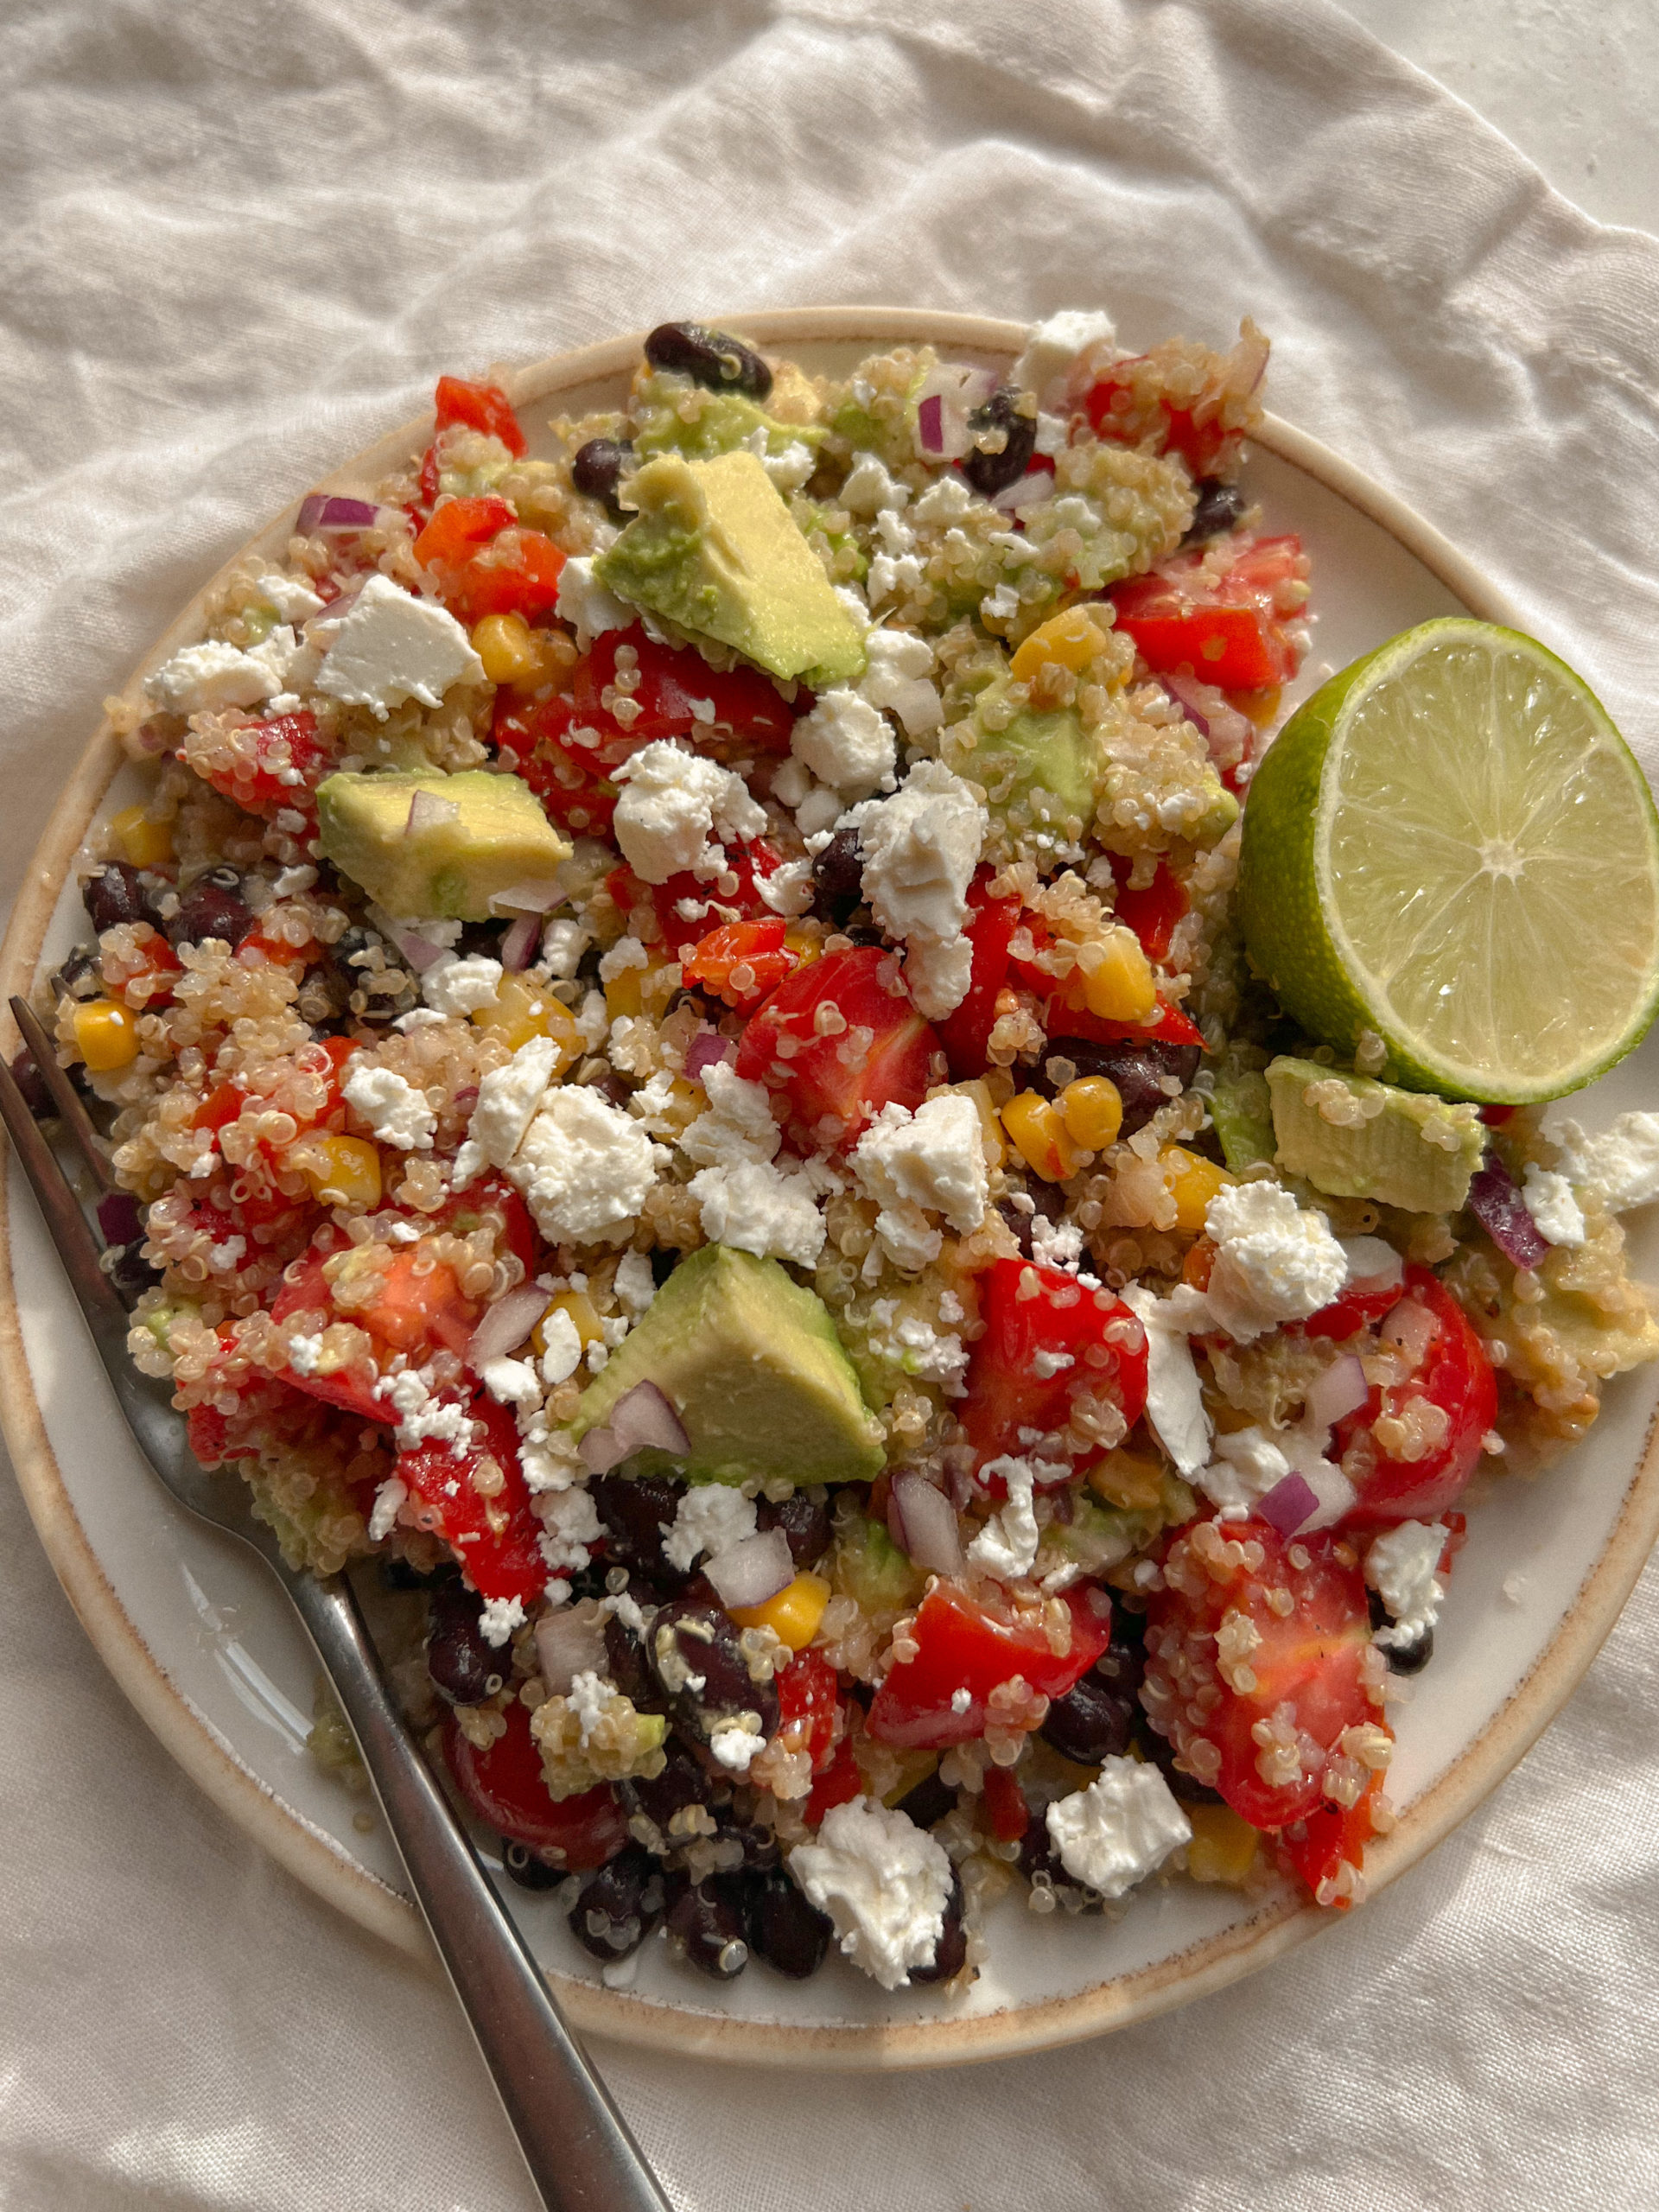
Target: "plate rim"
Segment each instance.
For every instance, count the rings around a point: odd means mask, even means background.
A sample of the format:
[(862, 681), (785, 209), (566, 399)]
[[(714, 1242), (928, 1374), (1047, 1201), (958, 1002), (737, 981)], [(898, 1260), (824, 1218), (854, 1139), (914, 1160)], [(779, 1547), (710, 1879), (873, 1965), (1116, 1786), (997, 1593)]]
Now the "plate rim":
[[(811, 2067), (838, 2071), (933, 2068), (1035, 2052), (1114, 2031), (1222, 1989), (1339, 1922), (1338, 1916), (1281, 1896), (1247, 1918), (1174, 1955), (1081, 1992), (975, 2016), (811, 2026), (743, 2019), (614, 1991), (554, 1972), (549, 1976), (575, 2026), (640, 2049), (782, 2068)], [(438, 1962), (414, 1903), (354, 1859), (244, 1764), (144, 1644), (79, 1522), (60, 1471), (28, 1366), (12, 1277), (10, 1213), (13, 1177), (0, 1173), (0, 1276), (11, 1292), (0, 1308), (0, 1421), (27, 1509), (57, 1577), (98, 1655), (150, 1731), (217, 1807), (311, 1891), (435, 1974)], [(1398, 1878), (1473, 1811), (1553, 1720), (1607, 1637), (1659, 1535), (1659, 1406), (1655, 1408), (1606, 1541), (1544, 1650), (1478, 1736), (1367, 1856), (1372, 1894)], [(1254, 443), (1317, 481), (1385, 531), (1479, 618), (1524, 629), (1515, 607), (1444, 535), (1382, 486), (1310, 434), (1269, 413)], [(31, 988), (49, 918), (76, 852), (124, 757), (106, 715), (71, 772), (29, 864), (0, 948), (0, 998)], [(816, 341), (915, 342), (1007, 359), (1023, 345), (1026, 325), (963, 314), (904, 308), (841, 306), (762, 309), (723, 319), (772, 349)], [(520, 407), (632, 367), (644, 334), (636, 331), (496, 373)], [(279, 553), (297, 511), (297, 499), (238, 548), (143, 656), (121, 690), (130, 696), (144, 671), (199, 630), (204, 601), (249, 555)], [(316, 488), (339, 488), (385, 473), (427, 441), (429, 416), (393, 429), (329, 473)]]

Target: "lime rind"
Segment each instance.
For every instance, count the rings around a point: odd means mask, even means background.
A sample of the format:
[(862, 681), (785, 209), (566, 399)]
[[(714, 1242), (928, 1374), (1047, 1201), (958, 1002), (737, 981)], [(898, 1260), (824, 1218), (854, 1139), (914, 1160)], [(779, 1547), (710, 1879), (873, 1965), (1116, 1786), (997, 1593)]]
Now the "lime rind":
[(1600, 1076), (1642, 1039), (1659, 1006), (1659, 817), (1640, 769), (1590, 689), (1557, 657), (1522, 633), (1453, 616), (1419, 626), (1342, 671), (1300, 708), (1260, 764), (1246, 809), (1239, 880), (1239, 909), (1249, 952), (1284, 1005), (1311, 1034), (1351, 1056), (1374, 1037), (1386, 1056), (1378, 1071), (1402, 1086), (1487, 1103), (1529, 1103), (1562, 1095)]

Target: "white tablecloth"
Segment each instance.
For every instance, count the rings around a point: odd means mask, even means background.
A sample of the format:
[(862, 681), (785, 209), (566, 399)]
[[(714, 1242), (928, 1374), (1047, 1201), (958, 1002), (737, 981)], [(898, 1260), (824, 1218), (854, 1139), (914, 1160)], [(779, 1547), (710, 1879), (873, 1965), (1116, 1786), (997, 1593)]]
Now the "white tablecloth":
[[(1659, 607), (1653, 522), (1659, 452), (1653, 371), (1659, 243), (1579, 216), (1499, 137), (1321, 0), (576, 0), (402, 8), (391, 0), (13, 0), (1, 46), (0, 645), (5, 682), (0, 859), (9, 892), (100, 699), (197, 583), (296, 487), (416, 410), (437, 372), (537, 355), (624, 327), (742, 303), (904, 300), (1018, 316), (1103, 300), (1136, 340), (1179, 328), (1221, 342), (1249, 311), (1277, 338), (1271, 403), (1394, 486), (1470, 552), (1595, 682), (1651, 767), (1659, 755), (1649, 670)], [(678, 2204), (702, 2212), (1123, 2207), (1597, 2207), (1659, 2198), (1651, 2087), (1659, 2056), (1657, 1587), (1648, 1584), (1556, 1729), (1459, 1835), (1346, 1927), (1221, 1997), (1098, 2044), (954, 2075), (813, 2080), (602, 2052), (608, 2076)], [(192, 1788), (146, 1735), (83, 1641), (9, 1484), (0, 1493), (6, 1601), (0, 1620), (0, 2198), (10, 2212), (526, 2210), (527, 2187), (446, 1994), (282, 1876)]]

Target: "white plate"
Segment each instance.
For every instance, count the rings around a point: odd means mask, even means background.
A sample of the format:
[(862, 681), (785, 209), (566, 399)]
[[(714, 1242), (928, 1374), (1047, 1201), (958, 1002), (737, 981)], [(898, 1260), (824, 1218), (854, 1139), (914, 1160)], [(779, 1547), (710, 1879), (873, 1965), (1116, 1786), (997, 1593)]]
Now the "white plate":
[[(93, 1642), (144, 1719), (219, 1805), (318, 1893), (404, 1948), (425, 1955), (427, 1946), (385, 1829), (358, 1832), (362, 1803), (319, 1772), (306, 1751), (316, 1667), (285, 1602), (249, 1554), (181, 1513), (149, 1476), (119, 1417), (27, 1194), (14, 1172), (0, 1204), (0, 1237), (16, 1302), (0, 1319), (0, 1408), (18, 1474), (48, 1551)], [(627, 2042), (772, 2064), (851, 2067), (941, 2064), (1042, 2047), (1126, 2024), (1223, 1986), (1336, 1920), (1288, 1891), (1245, 1907), (1233, 1892), (1175, 1882), (1150, 1887), (1117, 1922), (1029, 1915), (1020, 1886), (992, 1915), (986, 1969), (963, 1999), (921, 1991), (888, 1997), (836, 1957), (810, 1983), (789, 1984), (759, 1964), (723, 1988), (671, 1961), (659, 1941), (645, 1947), (631, 1989), (607, 1990), (552, 1904), (504, 1885), (511, 1904), (578, 2024)], [(1389, 1789), (1402, 1814), (1395, 1833), (1368, 1853), (1373, 1890), (1395, 1877), (1473, 1808), (1553, 1717), (1607, 1633), (1659, 1527), (1659, 1460), (1647, 1447), (1659, 1376), (1651, 1369), (1613, 1383), (1590, 1439), (1537, 1483), (1490, 1483), (1453, 1577), (1433, 1662), (1403, 1713)], [(1300, 690), (1389, 636), (1430, 616), (1466, 609), (1492, 620), (1512, 620), (1498, 594), (1427, 526), (1315, 442), (1272, 419), (1247, 475), (1273, 529), (1299, 531), (1313, 553), (1318, 626)], [(105, 728), (80, 764), (43, 842), (0, 957), (9, 995), (86, 934), (70, 864), (89, 823), (130, 801), (140, 787)], [(1017, 327), (968, 318), (875, 309), (804, 309), (734, 318), (735, 327), (817, 369), (843, 369), (865, 351), (904, 339), (931, 341), (955, 357), (1005, 361), (1020, 341)], [(639, 352), (630, 338), (523, 371), (510, 381), (533, 441), (550, 414), (615, 404)], [(1593, 1126), (1656, 1095), (1656, 1038), (1573, 1109)], [(340, 470), (326, 489), (361, 489), (426, 443), (429, 426), (415, 424)], [(1637, 1219), (1632, 1243), (1642, 1271), (1659, 1270), (1659, 1221)], [(196, 602), (146, 658), (145, 670), (200, 630)], [(260, 551), (281, 551), (293, 509), (254, 541)]]

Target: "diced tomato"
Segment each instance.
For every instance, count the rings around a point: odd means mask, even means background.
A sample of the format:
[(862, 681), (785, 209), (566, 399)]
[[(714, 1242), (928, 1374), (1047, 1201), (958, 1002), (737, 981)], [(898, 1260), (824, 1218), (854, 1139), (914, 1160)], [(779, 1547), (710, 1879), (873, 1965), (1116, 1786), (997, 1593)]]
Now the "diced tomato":
[[(511, 1410), (481, 1392), (467, 1405), (467, 1415), (483, 1429), (482, 1441), (458, 1448), (435, 1440), (399, 1452), (396, 1472), (419, 1503), (417, 1524), (439, 1535), (455, 1554), (471, 1586), (486, 1599), (519, 1599), (527, 1608), (545, 1589), (549, 1573), (539, 1547), (540, 1525), (533, 1514), (520, 1464), (516, 1421)], [(486, 1484), (487, 1495), (476, 1487), (487, 1458), (504, 1478), (499, 1490)]]
[(493, 385), (465, 381), (444, 375), (437, 382), (435, 402), (436, 427), (439, 431), (460, 423), (499, 438), (516, 457), (523, 457), (528, 447), (513, 408), (504, 391)]
[(192, 1117), (192, 1128), (198, 1129), (219, 1130), (238, 1117), (249, 1094), (232, 1083), (225, 1082), (213, 1086)]
[(1490, 1103), (1479, 1108), (1479, 1118), (1484, 1125), (1501, 1128), (1511, 1119), (1516, 1109), (1514, 1106), (1507, 1104)]
[(155, 1011), (171, 1004), (173, 996), (172, 978), (181, 972), (182, 962), (167, 938), (149, 925), (141, 922), (130, 925), (133, 948), (130, 959), (123, 959), (124, 975), (115, 994), (136, 1011)]
[(499, 1174), (492, 1174), (451, 1195), (435, 1215), (413, 1217), (429, 1230), (443, 1230), (464, 1237), (487, 1222), (498, 1230), (498, 1248), (518, 1259), (527, 1279), (538, 1272), (543, 1249), (524, 1198)]
[[(1006, 1454), (1025, 1455), (1033, 1430), (1052, 1437), (1065, 1428), (1079, 1398), (1090, 1398), (1118, 1409), (1126, 1434), (1145, 1409), (1148, 1360), (1146, 1335), (1130, 1309), (1108, 1290), (1089, 1287), (1062, 1269), (1013, 1258), (998, 1259), (977, 1278), (983, 1333), (972, 1348), (966, 1395), (957, 1414), (980, 1464)], [(1052, 1373), (1039, 1354), (1065, 1355), (1069, 1363)]]
[(191, 1452), (205, 1469), (222, 1465), (228, 1455), (229, 1418), (215, 1406), (205, 1404), (190, 1408), (186, 1417), (187, 1437)]
[(425, 450), (418, 476), (416, 502), (407, 510), (418, 531), (430, 516), (440, 493), (440, 471), (435, 443)]
[(1201, 572), (1202, 553), (1176, 556), (1149, 575), (1135, 577), (1110, 588), (1117, 628), (1132, 638), (1146, 665), (1158, 674), (1190, 669), (1200, 680), (1224, 690), (1262, 690), (1281, 684), (1294, 675), (1301, 654), (1288, 629), (1302, 611), (1307, 563), (1298, 537), (1287, 536), (1253, 541), (1213, 585)]
[(786, 923), (779, 917), (723, 925), (703, 937), (683, 958), (683, 981), (709, 992), (736, 1010), (751, 1010), (772, 991), (796, 966), (796, 958), (785, 947)]
[(238, 780), (227, 767), (208, 768), (205, 775), (212, 785), (245, 810), (268, 818), (284, 810), (310, 814), (313, 791), (332, 766), (332, 754), (319, 737), (315, 718), (308, 709), (245, 724), (241, 736), (252, 743), (253, 761), (238, 759)]
[(538, 797), (550, 817), (580, 836), (609, 835), (620, 791), (606, 772), (639, 748), (639, 743), (619, 731), (606, 735), (563, 694), (526, 703), (504, 685), (497, 691), (492, 738), (505, 764), (512, 768)]
[[(1366, 1404), (1336, 1424), (1344, 1468), (1359, 1494), (1353, 1517), (1387, 1522), (1435, 1518), (1459, 1497), (1480, 1459), (1483, 1438), (1497, 1420), (1497, 1381), (1484, 1345), (1455, 1299), (1426, 1268), (1408, 1267), (1404, 1297), (1395, 1303), (1383, 1325), (1386, 1333), (1410, 1344), (1422, 1332), (1425, 1344), (1413, 1372), (1402, 1383), (1371, 1389)], [(1376, 1434), (1376, 1422), (1385, 1414), (1421, 1429), (1425, 1419), (1442, 1433), (1410, 1459), (1391, 1458)]]
[(609, 1783), (557, 1802), (548, 1792), (527, 1710), (515, 1700), (504, 1711), (506, 1732), (481, 1751), (463, 1733), (452, 1714), (446, 1719), (442, 1738), (446, 1760), (459, 1791), (480, 1821), (508, 1840), (517, 1842), (575, 1872), (605, 1865), (628, 1841), (627, 1821)]
[(984, 870), (969, 891), (969, 900), (973, 914), (965, 932), (973, 949), (969, 989), (960, 1005), (938, 1027), (938, 1033), (947, 1056), (950, 1077), (956, 1083), (971, 1080), (987, 1072), (988, 1041), (997, 1018), (997, 999), (1007, 983), (1010, 966), (1009, 944), (1021, 917), (1019, 900), (991, 900), (984, 893), (991, 872)]
[(435, 509), (431, 519), (415, 541), (414, 557), (424, 568), (463, 566), (479, 550), (516, 523), (515, 511), (507, 501), (488, 494), (449, 499)]
[(1071, 982), (1052, 995), (1045, 1009), (1044, 1024), (1052, 1039), (1070, 1036), (1096, 1042), (1137, 1040), (1205, 1046), (1203, 1033), (1185, 1012), (1159, 993), (1157, 1012), (1152, 1022), (1144, 1026), (1101, 1018), (1090, 1013), (1082, 1000), (1081, 985)]
[[(1192, 1554), (1191, 1523), (1171, 1548), (1179, 1571), (1147, 1600), (1147, 1711), (1168, 1732), (1184, 1763), (1213, 1785), (1241, 1817), (1259, 1828), (1274, 1830), (1318, 1811), (1328, 1762), (1349, 1727), (1382, 1718), (1366, 1689), (1366, 1656), (1372, 1648), (1368, 1597), (1353, 1551), (1330, 1530), (1286, 1541), (1265, 1521), (1214, 1523), (1218, 1538), (1238, 1549), (1223, 1566)], [(1290, 1779), (1268, 1779), (1262, 1770), (1267, 1746), (1252, 1732), (1281, 1719), (1299, 1733), (1300, 1764)], [(1220, 1672), (1216, 1633), (1233, 1613), (1241, 1616), (1236, 1661)], [(1262, 1563), (1252, 1569), (1238, 1554), (1259, 1546)], [(1201, 1739), (1214, 1748), (1193, 1763), (1192, 1748)]]
[(840, 1697), (836, 1670), (821, 1652), (806, 1649), (799, 1653), (773, 1678), (779, 1705), (779, 1734), (786, 1738), (791, 1750), (810, 1750), (815, 1775), (827, 1770), (836, 1746), (836, 1717)]
[(1011, 1770), (993, 1765), (987, 1766), (982, 1783), (982, 1802), (995, 1836), (1002, 1842), (1022, 1840), (1030, 1824), (1030, 1810), (1020, 1785)]
[[(504, 530), (480, 550), (457, 566), (435, 567), (432, 572), (444, 605), (455, 618), (469, 627), (492, 614), (516, 613), (532, 625), (545, 621), (555, 613), (565, 556), (543, 532), (516, 526)], [(440, 507), (433, 528), (448, 511)]]
[[(378, 1395), (378, 1369), (368, 1357), (360, 1364), (325, 1373), (302, 1374), (290, 1368), (284, 1377), (296, 1389), (372, 1422), (384, 1424), (392, 1418), (385, 1403)], [(289, 1267), (270, 1308), (272, 1320), (281, 1322), (297, 1313), (322, 1314), (328, 1319), (336, 1319), (327, 1284), (323, 1274), (323, 1255), (311, 1250)]]
[(850, 1738), (842, 1738), (823, 1772), (817, 1776), (805, 1806), (804, 1817), (809, 1825), (816, 1827), (835, 1806), (849, 1802), (862, 1792), (863, 1783)]
[(308, 938), (296, 946), (285, 937), (270, 934), (262, 925), (257, 924), (241, 938), (237, 949), (237, 957), (243, 966), (254, 966), (262, 963), (303, 969), (315, 964), (321, 957), (321, 949), (315, 940)]
[(1189, 910), (1190, 901), (1185, 887), (1173, 877), (1166, 862), (1160, 861), (1150, 883), (1136, 888), (1129, 883), (1133, 863), (1126, 855), (1114, 855), (1110, 861), (1116, 884), (1116, 917), (1135, 932), (1150, 962), (1163, 962), (1168, 951), (1174, 927)]
[(1301, 1323), (1288, 1325), (1306, 1336), (1341, 1343), (1382, 1319), (1400, 1301), (1401, 1286), (1397, 1281), (1379, 1289), (1354, 1287), (1344, 1291), (1338, 1299)]
[(868, 1732), (879, 1741), (903, 1748), (940, 1749), (979, 1737), (985, 1730), (991, 1692), (1020, 1675), (1032, 1690), (1051, 1699), (1064, 1695), (1102, 1657), (1109, 1638), (1111, 1603), (1104, 1592), (1093, 1586), (1066, 1591), (1064, 1599), (1071, 1615), (1071, 1646), (1063, 1656), (1054, 1652), (1039, 1616), (1015, 1616), (981, 1602), (958, 1586), (941, 1580), (934, 1584), (918, 1611), (911, 1631), (918, 1656), (892, 1667), (876, 1694), (868, 1714)]
[[(874, 946), (861, 946), (826, 956), (791, 975), (749, 1020), (740, 1043), (735, 1071), (743, 1079), (763, 1083), (785, 1103), (791, 1135), (804, 1149), (849, 1148), (874, 1116), (891, 1102), (913, 1111), (925, 1098), (937, 1057), (944, 1060), (939, 1039), (906, 994), (893, 956)], [(829, 1034), (819, 1027), (821, 1008), (841, 1019)]]
[[(753, 668), (714, 671), (695, 649), (657, 644), (637, 625), (601, 634), (574, 671), (573, 694), (577, 709), (588, 719), (623, 730), (637, 745), (661, 739), (688, 739), (698, 753), (787, 754), (796, 715), (812, 702), (806, 694), (791, 708), (768, 677)], [(606, 690), (627, 699), (637, 711), (624, 721), (615, 720), (604, 702)], [(620, 693), (616, 686), (619, 654), (632, 655), (632, 687)]]
[(1351, 1901), (1350, 1896), (1332, 1894), (1319, 1897), (1324, 1884), (1334, 1884), (1344, 1861), (1358, 1872), (1363, 1866), (1363, 1845), (1379, 1832), (1375, 1820), (1376, 1802), (1382, 1793), (1382, 1776), (1375, 1773), (1351, 1808), (1327, 1802), (1290, 1827), (1281, 1839), (1282, 1848), (1294, 1870), (1322, 1904), (1327, 1902), (1338, 1910), (1348, 1910)]
[(454, 1270), (442, 1262), (422, 1267), (412, 1247), (397, 1251), (381, 1280), (381, 1291), (372, 1306), (359, 1310), (354, 1318), (392, 1351), (424, 1351), (440, 1344), (457, 1352), (464, 1351), (476, 1325), (479, 1307), (461, 1296)]
[[(1152, 450), (1179, 454), (1186, 462), (1195, 480), (1211, 475), (1230, 438), (1236, 440), (1237, 433), (1228, 431), (1217, 416), (1198, 423), (1191, 409), (1179, 407), (1161, 397), (1158, 404), (1162, 417), (1161, 434), (1153, 441)], [(1127, 372), (1143, 356), (1117, 363), (1090, 390), (1083, 405), (1096, 436), (1122, 441), (1124, 434), (1112, 407), (1115, 396), (1132, 384)]]

